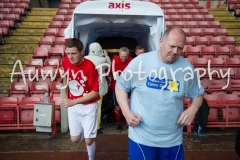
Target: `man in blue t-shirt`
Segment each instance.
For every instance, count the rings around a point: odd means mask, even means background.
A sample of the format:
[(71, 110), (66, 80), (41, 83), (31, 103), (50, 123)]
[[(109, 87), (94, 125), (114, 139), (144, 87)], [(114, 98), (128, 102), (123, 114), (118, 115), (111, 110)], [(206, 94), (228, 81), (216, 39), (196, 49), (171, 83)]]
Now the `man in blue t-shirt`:
[[(186, 41), (186, 36), (183, 30), (177, 27), (171, 27), (166, 30), (163, 36), (160, 40), (160, 50), (142, 54), (132, 60), (118, 79), (116, 85), (116, 93), (118, 102), (129, 125), (129, 156), (130, 160), (184, 160), (184, 153), (182, 141), (183, 137), (182, 134), (183, 126), (190, 125), (194, 117), (202, 103), (204, 89), (198, 82), (198, 77), (192, 65), (180, 56)], [(192, 99), (192, 103), (190, 107), (184, 111), (182, 97), (186, 97)], [(131, 90), (132, 92), (129, 106), (127, 99), (127, 92)]]

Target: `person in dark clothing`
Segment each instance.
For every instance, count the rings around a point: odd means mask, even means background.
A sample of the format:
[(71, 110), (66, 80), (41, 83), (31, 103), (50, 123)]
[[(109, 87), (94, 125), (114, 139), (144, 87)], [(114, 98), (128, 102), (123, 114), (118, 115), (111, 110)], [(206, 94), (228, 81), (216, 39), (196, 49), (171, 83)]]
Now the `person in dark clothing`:
[(207, 121), (208, 121), (209, 107), (206, 99), (204, 97), (203, 100), (202, 104), (197, 113), (194, 120), (193, 133), (193, 134), (198, 136), (202, 136), (201, 132), (198, 132), (199, 127), (201, 127), (201, 130), (204, 130), (206, 127)]
[(238, 130), (236, 138), (235, 150), (239, 157), (240, 157), (240, 130)]

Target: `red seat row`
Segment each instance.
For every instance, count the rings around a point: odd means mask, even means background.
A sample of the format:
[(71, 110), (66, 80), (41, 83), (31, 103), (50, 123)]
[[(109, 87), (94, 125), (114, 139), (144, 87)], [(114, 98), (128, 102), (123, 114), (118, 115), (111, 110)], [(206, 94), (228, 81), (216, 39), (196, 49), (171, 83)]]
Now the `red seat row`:
[(213, 46), (213, 45), (221, 47), (222, 46), (227, 46), (225, 45), (232, 46), (236, 46), (236, 42), (234, 37), (230, 36), (225, 36), (219, 37), (221, 36), (214, 37), (208, 36), (210, 37), (206, 36), (194, 36), (195, 35), (194, 33), (198, 33), (196, 32), (192, 32), (193, 34), (192, 34), (193, 36), (189, 37), (186, 38), (186, 45), (201, 46), (199, 45), (208, 46)]
[(185, 9), (165, 9), (164, 12), (165, 15), (180, 15), (187, 14), (191, 15), (198, 14), (206, 15), (208, 14), (208, 10), (206, 9), (187, 9), (183, 8)]
[(198, 57), (205, 58), (233, 58), (240, 58), (240, 46), (230, 47), (197, 47), (187, 46), (187, 48), (186, 46), (182, 52), (182, 56), (188, 58), (200, 58)]
[(169, 4), (158, 4), (160, 8), (165, 9), (163, 10), (168, 9), (204, 9), (203, 5), (199, 4), (183, 4), (179, 3), (175, 4), (167, 3)]
[(192, 15), (186, 14), (187, 15), (181, 14), (183, 15), (165, 15), (165, 20), (168, 21), (214, 21), (214, 16), (210, 14), (203, 14), (205, 15), (200, 14), (196, 14)]
[(197, 68), (201, 67), (203, 68), (207, 68), (208, 66), (208, 61), (210, 65), (210, 66), (216, 68), (221, 68), (225, 67), (238, 68), (240, 65), (240, 59), (238, 58), (205, 58), (187, 57), (189, 58), (184, 58), (191, 63), (192, 63), (193, 66)]
[(220, 28), (221, 26), (220, 22), (218, 21), (166, 21), (166, 27), (168, 28), (173, 26), (177, 26), (183, 28)]
[(188, 37), (189, 36), (220, 36), (218, 37), (223, 36), (227, 36), (228, 34), (227, 29), (223, 28), (182, 28)]
[(0, 1), (0, 8), (18, 8), (29, 9), (30, 6), (29, 3), (26, 3), (22, 2), (24, 3), (19, 2), (15, 3), (1, 3)]

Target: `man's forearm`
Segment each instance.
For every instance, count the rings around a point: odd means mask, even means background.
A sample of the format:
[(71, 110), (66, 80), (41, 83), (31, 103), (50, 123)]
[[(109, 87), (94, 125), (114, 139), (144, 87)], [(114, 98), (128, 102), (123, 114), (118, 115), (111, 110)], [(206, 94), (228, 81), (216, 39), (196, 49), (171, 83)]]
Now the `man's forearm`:
[(196, 108), (197, 111), (200, 107), (201, 107), (203, 99), (203, 95), (201, 95), (192, 99), (192, 102), (190, 107), (192, 107)]
[(91, 91), (91, 92), (84, 96), (80, 98), (75, 99), (74, 102), (75, 100), (75, 104), (81, 104), (92, 100), (98, 97), (99, 96), (99, 92), (97, 91)]

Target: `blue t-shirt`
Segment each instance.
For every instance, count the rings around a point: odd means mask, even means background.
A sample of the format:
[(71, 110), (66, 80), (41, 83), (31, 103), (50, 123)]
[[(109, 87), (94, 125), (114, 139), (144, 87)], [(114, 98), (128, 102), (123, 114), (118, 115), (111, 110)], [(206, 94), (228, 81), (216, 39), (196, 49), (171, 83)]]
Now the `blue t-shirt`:
[(129, 127), (129, 138), (138, 143), (149, 146), (158, 147), (172, 147), (182, 143), (182, 132), (183, 126), (177, 124), (177, 121), (183, 111), (183, 104), (182, 97), (193, 98), (197, 97), (205, 93), (203, 88), (199, 83), (198, 85), (197, 75), (192, 65), (184, 59), (180, 57), (172, 64), (166, 64), (161, 62), (158, 58), (158, 53), (157, 50), (137, 56), (126, 68), (118, 79), (116, 84), (118, 88), (128, 91), (132, 90), (132, 93), (130, 103), (130, 107), (131, 111), (138, 114), (142, 117), (142, 121), (138, 127)]

